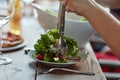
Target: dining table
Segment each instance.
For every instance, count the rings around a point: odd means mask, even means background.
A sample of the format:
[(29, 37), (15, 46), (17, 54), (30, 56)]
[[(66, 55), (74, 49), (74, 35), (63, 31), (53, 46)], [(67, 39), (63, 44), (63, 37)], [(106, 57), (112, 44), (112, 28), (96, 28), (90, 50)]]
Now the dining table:
[[(34, 49), (34, 45), (36, 42), (40, 37), (40, 35), (45, 33), (44, 29), (42, 27), (38, 21), (37, 18), (29, 16), (24, 16), (21, 20), (21, 24), (22, 34), (23, 40), (24, 38), (23, 46), (15, 48), (11, 50), (4, 50), (3, 55), (4, 56), (8, 57), (12, 59), (12, 63), (7, 65), (0, 65), (0, 68), (2, 68), (4, 69), (0, 71), (0, 80), (35, 80), (36, 68), (36, 60), (34, 60), (24, 51), (27, 49)], [(41, 74), (37, 73), (36, 80), (106, 80), (106, 78), (103, 72), (102, 71), (100, 66), (97, 60), (93, 50), (89, 42), (87, 42), (85, 48), (89, 53), (88, 57), (87, 58), (85, 61), (76, 63), (74, 66), (70, 66), (71, 69), (76, 69), (77, 71), (84, 72), (92, 72), (96, 74), (94, 75), (84, 75), (71, 73), (63, 71), (59, 71), (53, 72), (46, 74)], [(42, 66), (40, 66), (37, 68), (42, 68)], [(45, 67), (47, 68), (49, 66), (44, 66), (45, 69)]]
[[(86, 73), (91, 72), (95, 74), (96, 75), (91, 75), (77, 74), (69, 72), (62, 70), (58, 70), (45, 74), (39, 74), (40, 70), (47, 70), (52, 67), (44, 64), (42, 64), (40, 63), (35, 60), (28, 54), (30, 50), (34, 50), (34, 46), (37, 41), (40, 37), (40, 35), (46, 33), (46, 32), (42, 26), (37, 18), (37, 14), (35, 15), (27, 15), (28, 13), (25, 15), (23, 15), (21, 21), (20, 20), (21, 34), (22, 38), (23, 36), (24, 42), (20, 44), (13, 47), (1, 49), (3, 50), (3, 56), (7, 57), (11, 59), (12, 59), (12, 63), (5, 65), (0, 65), (0, 80), (75, 80), (106, 80), (106, 78), (100, 66), (99, 62), (98, 62), (94, 52), (91, 45), (89, 41), (86, 44), (84, 48), (88, 53), (89, 53), (87, 57), (84, 61), (78, 62), (76, 64), (65, 67), (64, 68), (64, 69), (68, 69), (75, 70), (79, 72)], [(42, 6), (44, 7), (42, 8), (49, 7), (52, 5), (58, 5), (56, 3), (52, 3), (51, 2), (56, 0), (48, 0), (49, 2), (45, 3), (44, 2), (44, 1), (48, 1), (46, 0), (43, 0)], [(54, 9), (57, 7), (52, 7), (50, 8)], [(50, 3), (52, 4), (50, 5), (47, 4)], [(38, 67), (37, 65), (36, 63), (38, 63)], [(9, 26), (9, 25), (10, 24), (6, 25)], [(38, 1), (39, 3), (39, 0)], [(47, 6), (44, 6), (45, 5)], [(26, 12), (26, 9), (25, 10)]]

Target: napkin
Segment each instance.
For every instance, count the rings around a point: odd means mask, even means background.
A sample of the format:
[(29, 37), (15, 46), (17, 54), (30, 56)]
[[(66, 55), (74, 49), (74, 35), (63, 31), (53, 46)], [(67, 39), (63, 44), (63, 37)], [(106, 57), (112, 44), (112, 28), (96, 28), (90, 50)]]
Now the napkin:
[[(95, 54), (97, 59), (98, 59), (98, 61), (102, 60), (102, 62), (100, 64), (103, 71), (103, 72), (114, 72), (114, 73), (120, 73), (120, 67), (115, 65), (115, 62), (117, 64), (117, 63), (120, 63), (119, 59), (111, 51), (107, 51), (107, 52), (98, 52)], [(110, 65), (107, 64), (110, 64)], [(102, 62), (104, 62), (102, 63)], [(105, 62), (107, 62), (105, 63)], [(112, 64), (112, 63), (114, 63)], [(111, 65), (111, 66), (110, 66)], [(115, 65), (115, 66), (114, 65)]]

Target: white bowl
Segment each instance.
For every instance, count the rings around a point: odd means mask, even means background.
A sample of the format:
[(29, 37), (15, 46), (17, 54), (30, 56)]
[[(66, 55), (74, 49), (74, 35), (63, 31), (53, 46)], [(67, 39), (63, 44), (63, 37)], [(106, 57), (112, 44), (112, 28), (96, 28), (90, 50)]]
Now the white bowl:
[[(88, 21), (82, 22), (84, 21), (80, 21), (80, 16), (75, 15), (73, 16), (74, 15), (70, 16), (72, 15), (70, 14), (65, 16), (68, 17), (66, 18), (71, 17), (70, 19), (66, 19), (65, 22), (65, 34), (66, 36), (74, 38), (78, 43), (79, 47), (82, 48), (83, 48), (93, 33), (94, 31), (92, 27), (91, 26)], [(40, 9), (40, 7), (38, 5), (34, 4), (33, 3), (33, 7), (37, 10), (38, 16), (38, 20), (45, 31), (49, 30), (47, 29), (52, 29), (57, 27), (57, 17), (49, 14), (44, 11), (45, 10)], [(74, 17), (74, 21), (73, 19)]]

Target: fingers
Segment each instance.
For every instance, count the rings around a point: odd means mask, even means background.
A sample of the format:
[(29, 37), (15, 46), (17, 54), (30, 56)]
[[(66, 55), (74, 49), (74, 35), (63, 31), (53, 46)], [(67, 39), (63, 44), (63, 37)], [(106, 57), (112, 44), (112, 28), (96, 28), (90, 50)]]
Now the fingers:
[(68, 4), (70, 0), (63, 0), (63, 4), (65, 5), (66, 9), (67, 12), (70, 13), (68, 12), (73, 12), (73, 8), (72, 10), (70, 5), (68, 5)]
[(69, 1), (70, 0), (63, 0), (63, 4), (66, 6)]
[(74, 12), (74, 9), (72, 7), (68, 6), (66, 6), (66, 11), (69, 12)]
[(63, 4), (65, 5), (66, 10), (68, 13), (71, 12), (73, 13), (76, 12), (76, 14), (81, 14), (75, 11), (77, 9), (74, 9), (73, 4), (71, 1), (72, 0), (63, 0)]

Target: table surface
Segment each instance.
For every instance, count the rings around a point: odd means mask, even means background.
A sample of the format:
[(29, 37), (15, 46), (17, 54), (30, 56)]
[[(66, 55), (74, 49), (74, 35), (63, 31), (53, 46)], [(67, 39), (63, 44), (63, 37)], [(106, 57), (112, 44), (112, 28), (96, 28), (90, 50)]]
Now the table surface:
[[(22, 34), (24, 39), (27, 44), (26, 47), (16, 50), (7, 52), (4, 53), (4, 56), (6, 56), (12, 59), (14, 61), (11, 64), (7, 65), (6, 66), (6, 70), (1, 73), (0, 74), (1, 79), (3, 76), (1, 75), (5, 75), (6, 77), (6, 79), (4, 80), (34, 80), (35, 74), (35, 69), (29, 65), (35, 62), (35, 61), (28, 56), (28, 55), (24, 53), (24, 48), (29, 48), (33, 47), (33, 46), (36, 41), (40, 36), (40, 34), (44, 33), (44, 31), (40, 25), (36, 18), (30, 17), (24, 17), (21, 21)], [(75, 67), (76, 69), (82, 72), (89, 72), (89, 71), (97, 73), (94, 75), (96, 76), (90, 76), (74, 74), (66, 74), (63, 70), (60, 74), (59, 72), (54, 74), (55, 73), (43, 74), (38, 74), (37, 79), (38, 80), (74, 80), (72, 79), (79, 80), (106, 80), (106, 79), (102, 71), (101, 70), (100, 66), (97, 60), (91, 47), (89, 43), (87, 43), (85, 48), (87, 49), (90, 54), (89, 55), (87, 59), (86, 60), (86, 61), (76, 64)]]
[[(37, 62), (32, 59), (26, 54), (25, 53), (25, 48), (33, 48), (33, 46), (37, 40), (40, 36), (40, 34), (46, 33), (45, 32), (41, 26), (36, 18), (32, 17), (23, 17), (23, 20), (22, 18), (21, 23), (22, 35), (25, 41), (26, 45), (25, 47), (12, 51), (4, 52), (3, 55), (12, 59), (14, 61), (11, 64), (7, 65), (0, 66), (0, 80), (35, 80), (35, 67), (34, 63)], [(70, 67), (70, 68), (75, 69), (81, 72), (92, 72), (96, 73), (95, 76), (90, 76), (82, 75), (67, 73), (63, 71), (60, 71), (47, 74), (38, 74), (37, 76), (37, 80), (74, 80), (72, 79), (79, 80), (106, 80), (105, 76), (104, 75), (96, 58), (93, 51), (91, 46), (88, 41), (85, 47), (90, 54), (89, 53), (88, 57), (84, 62), (78, 63), (75, 65)], [(54, 1), (56, 0), (43, 0), (42, 4), (41, 2), (39, 2), (43, 5), (40, 5), (45, 7), (43, 8), (49, 7), (51, 6), (47, 4), (43, 1), (49, 1), (49, 2)], [(49, 67), (41, 65), (43, 66), (39, 66), (39, 68), (41, 68), (43, 67), (47, 69)], [(55, 3), (51, 3), (51, 5), (58, 5)], [(50, 8), (55, 9), (55, 7), (52, 7)]]

